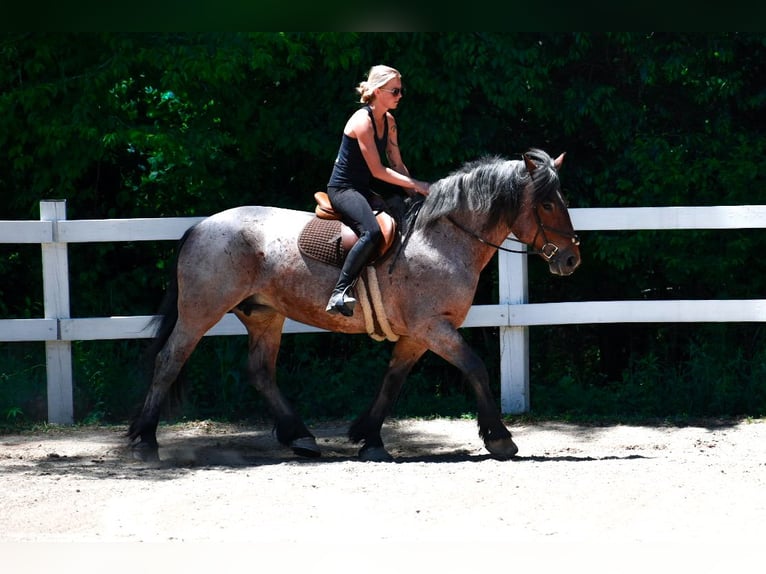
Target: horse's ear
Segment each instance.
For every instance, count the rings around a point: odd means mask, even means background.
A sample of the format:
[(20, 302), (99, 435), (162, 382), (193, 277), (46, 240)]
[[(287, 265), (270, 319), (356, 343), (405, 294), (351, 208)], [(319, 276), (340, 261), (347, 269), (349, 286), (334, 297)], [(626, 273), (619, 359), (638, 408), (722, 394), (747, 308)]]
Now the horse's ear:
[(534, 163), (527, 153), (523, 153), (523, 157), (527, 170), (530, 175), (536, 170), (538, 166)]
[(562, 152), (554, 161), (554, 167), (558, 172), (561, 168), (566, 152)]

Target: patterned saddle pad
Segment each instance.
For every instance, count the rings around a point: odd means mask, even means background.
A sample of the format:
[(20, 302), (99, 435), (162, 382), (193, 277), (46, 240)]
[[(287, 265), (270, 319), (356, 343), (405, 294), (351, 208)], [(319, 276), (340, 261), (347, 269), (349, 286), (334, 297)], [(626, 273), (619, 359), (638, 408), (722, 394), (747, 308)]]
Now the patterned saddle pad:
[[(298, 240), (299, 249), (304, 255), (320, 261), (341, 268), (347, 253), (357, 238), (349, 228), (345, 228), (340, 220), (313, 217), (300, 233)], [(393, 218), (385, 213), (378, 213), (376, 217), (383, 233), (384, 241), (373, 260), (377, 260), (387, 253), (396, 240), (396, 224)]]
[(346, 255), (342, 245), (341, 220), (327, 220), (313, 217), (300, 233), (298, 240), (299, 249), (304, 255), (320, 261), (341, 268)]

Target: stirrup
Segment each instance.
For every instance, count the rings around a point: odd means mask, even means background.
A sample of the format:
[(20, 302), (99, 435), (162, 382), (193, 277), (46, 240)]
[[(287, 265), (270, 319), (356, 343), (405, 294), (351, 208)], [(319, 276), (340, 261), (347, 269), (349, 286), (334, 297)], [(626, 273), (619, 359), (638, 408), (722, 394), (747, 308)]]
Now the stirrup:
[(340, 313), (347, 317), (353, 316), (354, 308), (357, 302), (357, 300), (351, 295), (349, 293), (351, 287), (347, 287), (344, 291), (334, 291), (329, 300), (326, 311), (332, 314)]

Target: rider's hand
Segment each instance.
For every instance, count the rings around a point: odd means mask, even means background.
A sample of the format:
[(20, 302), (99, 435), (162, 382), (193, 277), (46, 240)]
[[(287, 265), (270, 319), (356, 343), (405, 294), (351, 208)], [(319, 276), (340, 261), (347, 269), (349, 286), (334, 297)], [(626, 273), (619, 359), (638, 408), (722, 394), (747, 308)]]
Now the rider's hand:
[(428, 182), (416, 181), (417, 184), (415, 188), (414, 188), (416, 192), (426, 197), (429, 193), (430, 184)]

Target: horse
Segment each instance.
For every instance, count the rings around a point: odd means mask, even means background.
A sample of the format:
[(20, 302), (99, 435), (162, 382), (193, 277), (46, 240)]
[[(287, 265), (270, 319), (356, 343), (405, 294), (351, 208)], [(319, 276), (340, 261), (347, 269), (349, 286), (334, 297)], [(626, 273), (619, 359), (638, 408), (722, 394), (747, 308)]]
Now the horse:
[(233, 312), (244, 325), (248, 336), (247, 379), (261, 393), (274, 419), (276, 440), (299, 456), (316, 457), (322, 455), (314, 437), (277, 385), (277, 358), (286, 317), (327, 331), (347, 334), (374, 333), (395, 342), (386, 372), (370, 406), (349, 425), (348, 440), (360, 446), (357, 455), (360, 460), (393, 461), (381, 438), (381, 430), (413, 366), (429, 350), (460, 369), (476, 396), (478, 433), (491, 457), (500, 460), (511, 459), (519, 451), (491, 393), (486, 365), (458, 331), (472, 305), (480, 274), (508, 236), (526, 245), (530, 254), (540, 255), (553, 275), (568, 276), (580, 265), (580, 240), (573, 228), (559, 180), (564, 153), (554, 159), (543, 150), (531, 147), (516, 160), (496, 155), (469, 161), (448, 175), (432, 183), (412, 222), (402, 224), (396, 246), (369, 265), (356, 286), (361, 311), (348, 316), (327, 313), (324, 307), (337, 278), (338, 268), (305, 255), (298, 246), (300, 232), (317, 216), (313, 213), (270, 206), (239, 206), (216, 213), (190, 227), (179, 242), (174, 273), (156, 320), (161, 322), (153, 334), (155, 346), (153, 375), (142, 406), (126, 432), (130, 446), (144, 458), (157, 455), (159, 446), (156, 436), (163, 400), (200, 340), (226, 313)]

